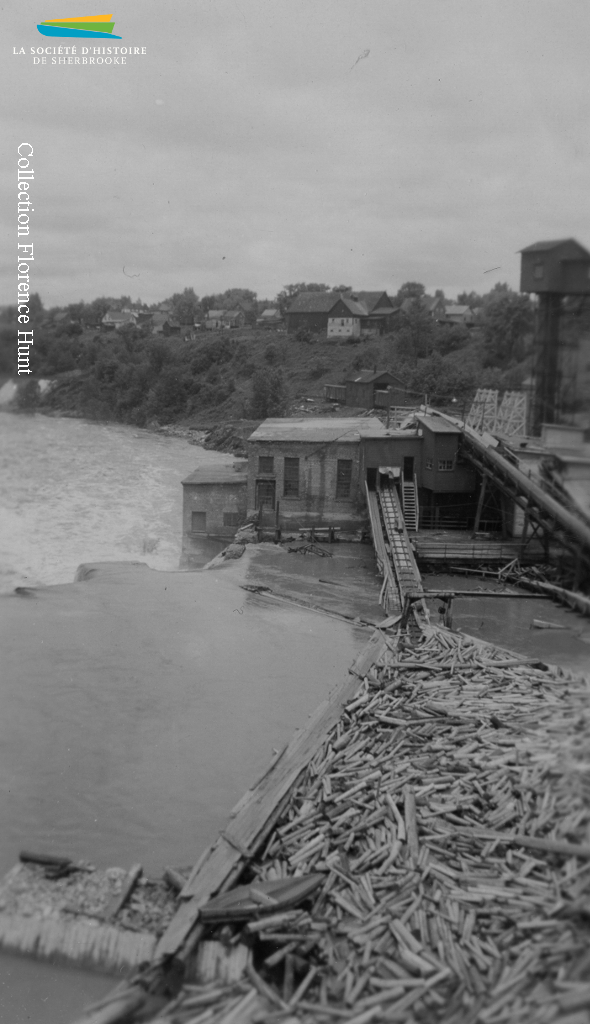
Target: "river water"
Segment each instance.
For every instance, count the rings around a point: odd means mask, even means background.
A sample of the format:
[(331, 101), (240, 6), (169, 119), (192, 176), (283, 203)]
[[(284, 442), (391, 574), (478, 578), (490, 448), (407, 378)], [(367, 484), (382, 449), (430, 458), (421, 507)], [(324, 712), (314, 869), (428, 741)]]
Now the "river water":
[[(0, 738), (0, 878), (25, 846), (92, 860), (101, 866), (141, 861), (149, 872), (158, 874), (165, 863), (189, 866), (223, 826), (229, 811), (279, 746), (343, 677), (368, 634), (358, 626), (240, 590), (240, 582), (259, 582), (336, 614), (357, 615), (369, 622), (381, 619), (373, 549), (360, 545), (334, 545), (332, 558), (301, 557), (267, 546), (218, 570), (179, 572), (182, 497), (180, 481), (200, 464), (232, 462), (232, 457), (190, 445), (185, 441), (123, 426), (0, 412), (0, 643), (2, 652)], [(549, 602), (476, 598), (455, 601), (455, 627), (515, 650), (580, 669), (588, 669), (590, 629), (584, 621)], [(7, 956), (0, 957), (0, 1024), (65, 1024), (113, 984), (110, 979)], [(496, 587), (464, 577), (432, 576), (423, 581), (431, 589)], [(565, 629), (540, 632), (530, 629), (534, 617), (549, 619)], [(220, 549), (218, 542), (203, 542), (203, 565)], [(81, 562), (89, 566), (82, 582), (72, 582)], [(434, 622), (438, 601), (430, 602)], [(19, 595), (14, 587), (32, 588)]]
[[(248, 557), (213, 571), (180, 573), (181, 479), (202, 463), (231, 462), (231, 456), (206, 451), (181, 440), (117, 425), (97, 425), (78, 420), (0, 413), (0, 641), (2, 648), (0, 739), (0, 877), (16, 860), (23, 847), (88, 859), (101, 866), (142, 862), (149, 873), (159, 873), (165, 864), (191, 865), (224, 825), (230, 809), (280, 746), (340, 681), (369, 634), (359, 627), (285, 603), (271, 602), (239, 588), (249, 571)], [(98, 977), (6, 956), (0, 958), (0, 1021), (63, 1024), (112, 982)], [(367, 582), (364, 608), (379, 614), (371, 548), (363, 550), (359, 570)], [(203, 548), (203, 564), (220, 549), (212, 542)], [(89, 566), (82, 582), (72, 582), (81, 562)]]

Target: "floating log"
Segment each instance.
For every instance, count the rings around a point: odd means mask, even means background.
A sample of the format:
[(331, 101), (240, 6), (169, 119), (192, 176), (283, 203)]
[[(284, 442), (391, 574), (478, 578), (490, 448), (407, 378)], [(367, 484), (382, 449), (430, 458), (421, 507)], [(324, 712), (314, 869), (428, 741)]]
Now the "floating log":
[(552, 629), (561, 630), (569, 628), (564, 625), (554, 623), (549, 621), (538, 619), (533, 619), (532, 623), (532, 627), (538, 629)]

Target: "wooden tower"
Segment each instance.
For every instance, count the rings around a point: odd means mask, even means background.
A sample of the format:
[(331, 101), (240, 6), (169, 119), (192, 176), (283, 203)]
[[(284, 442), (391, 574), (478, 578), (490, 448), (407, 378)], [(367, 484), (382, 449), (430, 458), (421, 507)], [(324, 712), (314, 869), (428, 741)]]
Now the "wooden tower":
[(554, 241), (538, 242), (521, 250), (521, 291), (538, 294), (539, 306), (535, 342), (534, 386), (532, 409), (532, 433), (541, 434), (541, 424), (555, 422), (560, 380), (559, 348), (560, 342), (559, 331), (562, 297), (569, 295), (590, 296), (590, 253), (574, 239), (564, 239)]

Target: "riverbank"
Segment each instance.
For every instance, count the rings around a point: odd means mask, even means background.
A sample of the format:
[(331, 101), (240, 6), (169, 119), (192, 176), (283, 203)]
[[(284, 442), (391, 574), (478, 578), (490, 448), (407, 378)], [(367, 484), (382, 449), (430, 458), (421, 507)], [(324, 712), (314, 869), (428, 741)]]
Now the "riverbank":
[[(154, 1022), (214, 1024), (231, 1020), (350, 1021), (360, 1024), (375, 1020), (468, 1022), (565, 1021), (565, 1013), (590, 1005), (590, 990), (585, 983), (589, 929), (584, 909), (589, 855), (586, 742), (590, 724), (589, 680), (437, 627), (424, 626), (416, 643), (398, 629), (380, 633), (366, 662), (356, 659), (357, 680), (342, 686), (335, 721), (308, 751), (269, 830), (263, 830), (257, 850), (238, 860), (244, 881), (256, 890), (273, 879), (320, 873), (323, 882), (311, 901), (282, 915), (269, 906), (254, 912), (250, 921), (198, 926), (191, 943), (190, 906), (194, 922), (216, 886), (207, 859), (192, 873), (179, 914), (184, 927), (172, 926), (160, 946), (170, 951), (173, 934), (183, 946), (190, 983), (170, 1000), (161, 995)], [(190, 949), (196, 939), (214, 944), (221, 965), (242, 958), (242, 977), (231, 985), (205, 983), (202, 959)], [(281, 760), (263, 782), (268, 795)], [(242, 812), (237, 807), (231, 830), (236, 831)], [(239, 807), (254, 805), (256, 790)]]

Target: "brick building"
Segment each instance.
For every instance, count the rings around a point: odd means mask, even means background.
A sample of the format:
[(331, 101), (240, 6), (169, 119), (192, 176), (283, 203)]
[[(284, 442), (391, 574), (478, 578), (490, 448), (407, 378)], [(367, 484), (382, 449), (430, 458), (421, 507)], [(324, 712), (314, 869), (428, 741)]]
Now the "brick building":
[(239, 460), (228, 466), (201, 466), (182, 482), (183, 490), (183, 527), (182, 550), (184, 555), (188, 556), (199, 549), (198, 541), (204, 536), (232, 539), (237, 529), (246, 520), (247, 492), (247, 460)]
[(369, 417), (353, 418), (315, 418), (267, 419), (249, 438), (248, 485), (248, 511), (260, 510), (262, 527), (276, 524), (285, 531), (314, 526), (335, 526), (346, 532), (356, 532), (364, 523), (364, 481), (360, 474), (360, 443), (362, 437), (386, 435), (385, 428), (378, 419)]

